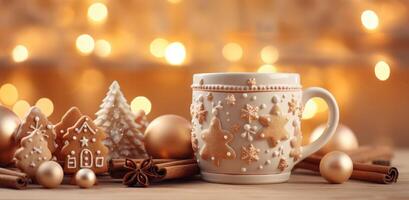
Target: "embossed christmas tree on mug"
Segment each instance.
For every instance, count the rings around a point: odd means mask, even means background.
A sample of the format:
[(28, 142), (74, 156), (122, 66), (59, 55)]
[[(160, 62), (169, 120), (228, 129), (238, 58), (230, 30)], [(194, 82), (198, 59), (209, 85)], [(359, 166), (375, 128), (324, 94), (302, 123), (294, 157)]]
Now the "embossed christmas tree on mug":
[[(302, 90), (299, 75), (294, 73), (210, 73), (206, 74), (195, 74), (193, 78), (193, 102), (191, 106), (192, 124), (192, 141), (203, 179), (213, 182), (244, 184), (273, 183), (288, 181), (293, 165), (315, 152), (327, 142), (334, 132), (338, 123), (339, 113), (337, 104), (333, 96), (324, 89), (315, 87)], [(300, 126), (303, 106), (311, 97), (322, 97), (328, 105), (329, 111), (328, 125), (326, 130), (318, 140), (308, 146), (301, 146), (302, 135)]]

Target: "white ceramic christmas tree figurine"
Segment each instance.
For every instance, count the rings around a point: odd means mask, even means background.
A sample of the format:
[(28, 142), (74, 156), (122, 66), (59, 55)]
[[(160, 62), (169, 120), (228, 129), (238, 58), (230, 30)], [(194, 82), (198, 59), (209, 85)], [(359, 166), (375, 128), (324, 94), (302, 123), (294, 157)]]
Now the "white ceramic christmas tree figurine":
[(141, 126), (135, 123), (135, 116), (132, 112), (130, 107), (120, 90), (120, 87), (117, 81), (114, 81), (109, 88), (107, 95), (101, 104), (100, 109), (96, 114), (97, 118), (93, 121), (96, 125), (104, 130), (108, 134), (108, 138), (105, 141), (105, 145), (110, 149), (110, 158), (146, 158), (147, 156), (143, 141), (143, 134), (141, 131)]

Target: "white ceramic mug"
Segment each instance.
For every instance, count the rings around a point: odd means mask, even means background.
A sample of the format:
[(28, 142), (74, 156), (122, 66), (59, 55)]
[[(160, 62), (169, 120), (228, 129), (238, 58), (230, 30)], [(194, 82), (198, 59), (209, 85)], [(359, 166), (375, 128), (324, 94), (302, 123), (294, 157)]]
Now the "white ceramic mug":
[[(339, 110), (335, 99), (327, 90), (315, 87), (302, 90), (299, 75), (294, 73), (209, 73), (194, 75), (192, 84), (193, 94), (191, 109), (192, 121), (192, 143), (201, 171), (202, 179), (212, 182), (240, 184), (274, 183), (287, 181), (294, 165), (315, 152), (327, 143), (337, 127), (339, 116)], [(300, 125), (303, 106), (311, 97), (320, 97), (328, 104), (329, 116), (326, 130), (318, 140), (306, 146), (301, 146), (302, 137)]]

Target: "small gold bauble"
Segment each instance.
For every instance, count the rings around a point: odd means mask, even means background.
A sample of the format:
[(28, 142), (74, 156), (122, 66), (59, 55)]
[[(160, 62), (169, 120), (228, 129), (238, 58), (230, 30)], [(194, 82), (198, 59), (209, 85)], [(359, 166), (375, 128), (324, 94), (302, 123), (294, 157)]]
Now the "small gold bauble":
[(342, 183), (348, 180), (350, 177), (352, 173), (353, 169), (353, 163), (350, 157), (345, 153), (338, 151), (334, 151), (327, 154), (321, 159), (320, 166), (320, 172), (321, 176), (325, 178), (328, 182), (333, 183)]
[[(334, 134), (326, 145), (320, 149), (317, 153), (321, 155), (324, 155), (330, 152), (335, 151), (341, 151), (346, 152), (357, 149), (359, 147), (357, 138), (351, 129), (344, 125), (340, 124), (337, 128)], [(320, 137), (324, 131), (326, 126), (325, 125), (321, 125), (315, 129), (311, 134), (309, 142), (311, 143)]]
[(64, 175), (62, 167), (56, 162), (54, 161), (46, 161), (41, 164), (37, 170), (36, 175), (36, 179), (39, 184), (47, 188), (54, 188), (60, 185), (63, 179)]
[(155, 119), (150, 123), (146, 129), (145, 134), (144, 140), (146, 149), (149, 155), (155, 158), (164, 158), (181, 159), (192, 158), (193, 152), (191, 142), (191, 125), (189, 121), (182, 117), (175, 115), (164, 115)]
[(89, 188), (93, 186), (96, 182), (96, 176), (94, 172), (90, 169), (85, 168), (81, 169), (75, 174), (75, 181), (78, 186), (82, 188)]
[(0, 106), (0, 150), (7, 149), (11, 146), (14, 146), (14, 134), (20, 123), (20, 120), (18, 116), (13, 112), (7, 108), (3, 106)]

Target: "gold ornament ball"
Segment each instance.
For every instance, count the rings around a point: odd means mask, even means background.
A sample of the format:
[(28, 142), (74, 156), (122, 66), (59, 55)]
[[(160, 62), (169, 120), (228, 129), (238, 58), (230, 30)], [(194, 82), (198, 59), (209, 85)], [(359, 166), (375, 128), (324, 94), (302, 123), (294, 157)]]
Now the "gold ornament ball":
[(339, 184), (344, 182), (348, 180), (350, 177), (352, 173), (353, 169), (353, 163), (351, 159), (346, 153), (338, 151), (334, 151), (327, 154), (321, 159), (320, 166), (320, 172), (321, 176), (325, 178), (328, 182), (333, 183)]
[(3, 106), (0, 105), (0, 150), (7, 149), (11, 146), (15, 146), (14, 138), (14, 134), (16, 130), (19, 126), (20, 124), (20, 120), (18, 116), (13, 112), (7, 108)]
[(193, 157), (193, 151), (191, 143), (191, 125), (189, 121), (182, 117), (175, 115), (164, 115), (155, 119), (150, 123), (146, 129), (145, 134), (144, 140), (146, 149), (148, 154), (154, 158), (173, 159), (185, 159)]
[[(317, 152), (318, 154), (323, 155), (333, 151), (341, 151), (345, 152), (357, 149), (359, 146), (357, 138), (354, 133), (351, 129), (344, 125), (340, 124), (337, 128), (334, 134), (331, 138), (329, 142)], [(312, 133), (309, 139), (310, 144), (311, 143), (313, 142), (321, 136), (324, 131), (326, 126), (325, 125), (321, 125), (315, 129)]]
[(80, 169), (75, 175), (75, 181), (78, 186), (82, 188), (89, 188), (96, 184), (96, 176), (94, 172), (90, 169), (84, 168), (82, 169)]
[(63, 179), (64, 175), (62, 167), (56, 162), (54, 161), (46, 161), (41, 164), (37, 170), (36, 175), (36, 179), (38, 183), (44, 187), (49, 188), (54, 188), (60, 185)]
[(16, 150), (17, 150), (18, 147), (13, 145), (8, 148), (9, 149), (0, 150), (0, 165), (5, 165), (9, 164), (13, 162), (14, 155)]

